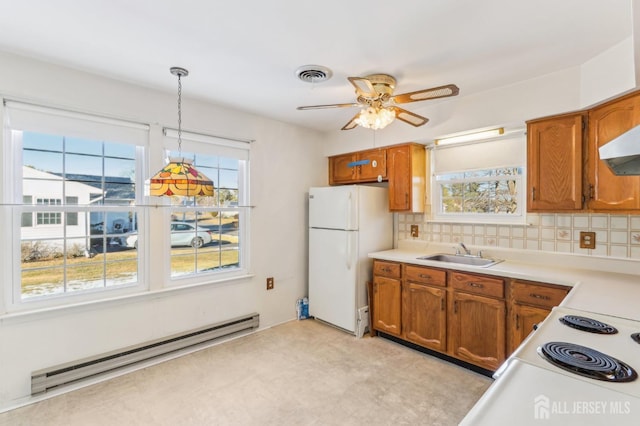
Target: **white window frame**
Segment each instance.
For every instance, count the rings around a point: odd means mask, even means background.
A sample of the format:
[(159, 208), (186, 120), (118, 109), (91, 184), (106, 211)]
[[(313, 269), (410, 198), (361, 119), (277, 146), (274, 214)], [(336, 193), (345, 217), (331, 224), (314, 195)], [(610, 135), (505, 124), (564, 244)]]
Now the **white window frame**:
[[(177, 130), (169, 128), (163, 128), (165, 162), (170, 156), (170, 152), (180, 149), (185, 152), (192, 152), (209, 155), (240, 159), (238, 173), (238, 187), (239, 195), (238, 206), (228, 207), (186, 207), (170, 206), (170, 200), (165, 198), (162, 203), (167, 206), (163, 219), (167, 233), (165, 239), (166, 244), (161, 257), (165, 259), (164, 280), (166, 287), (178, 287), (232, 280), (249, 276), (251, 268), (250, 263), (250, 216), (251, 207), (250, 202), (249, 173), (251, 141), (234, 139), (186, 131), (182, 131), (182, 145), (178, 147)], [(225, 269), (174, 276), (171, 275), (170, 256), (171, 251), (170, 238), (170, 230), (171, 212), (182, 211), (193, 213), (217, 211), (221, 212), (230, 211), (238, 211), (239, 215), (238, 237), (239, 243), (239, 268)]]
[[(470, 223), (507, 224), (526, 224), (527, 220), (526, 215), (526, 134), (522, 128), (508, 129), (499, 137), (445, 146), (431, 146), (430, 168), (432, 172), (430, 178), (432, 212), (430, 220), (436, 222)], [(504, 180), (516, 180), (518, 214), (492, 213), (485, 214), (479, 213), (443, 213), (441, 197), (442, 191), (441, 187), (442, 181), (438, 181), (437, 177), (443, 175), (493, 169), (501, 169), (506, 167), (522, 169), (522, 174), (515, 176), (505, 176)], [(490, 180), (496, 180), (493, 176)]]
[[(146, 174), (144, 156), (149, 143), (149, 125), (136, 123), (78, 112), (40, 106), (22, 102), (4, 100), (5, 107), (2, 112), (4, 125), (2, 156), (4, 169), (2, 195), (5, 204), (12, 207), (5, 213), (3, 221), (11, 224), (5, 240), (1, 243), (4, 251), (13, 254), (7, 257), (10, 261), (11, 280), (3, 288), (4, 304), (7, 312), (33, 310), (103, 300), (144, 291), (148, 288), (145, 271), (138, 255), (137, 281), (120, 285), (23, 298), (21, 286), (21, 235), (22, 214), (27, 211), (33, 212), (31, 227), (45, 227), (49, 225), (38, 225), (36, 216), (40, 212), (58, 212), (64, 225), (68, 214), (98, 212), (135, 211), (140, 219), (147, 213), (139, 207), (126, 205), (113, 206), (103, 205), (99, 206), (72, 204), (54, 205), (37, 205), (37, 199), (54, 198), (50, 195), (33, 194), (32, 203), (29, 207), (23, 205), (22, 180), (22, 131), (68, 136), (90, 140), (122, 142), (136, 146), (136, 206), (144, 201), (143, 189), (144, 185), (143, 176)], [(131, 140), (124, 142), (120, 137), (125, 139), (128, 134), (136, 135)], [(78, 123), (78, 128), (74, 127), (74, 123)]]
[[(523, 166), (514, 165), (502, 167), (492, 167), (483, 169), (467, 170), (460, 170), (439, 174), (434, 174), (432, 179), (434, 216), (435, 221), (450, 222), (493, 223), (518, 224), (523, 224), (526, 219), (526, 208), (524, 195), (527, 189), (522, 186), (527, 182), (524, 178), (524, 170)], [(480, 213), (464, 212), (446, 213), (442, 211), (442, 186), (446, 184), (482, 182), (493, 181), (498, 181), (501, 180), (516, 180), (516, 196), (517, 208), (516, 212), (512, 214), (504, 213)], [(439, 180), (438, 177), (440, 176), (458, 173), (473, 172), (483, 170), (500, 169), (503, 168), (518, 168), (522, 169), (522, 174), (516, 175), (494, 176), (475, 179), (471, 178), (467, 178), (447, 180)]]

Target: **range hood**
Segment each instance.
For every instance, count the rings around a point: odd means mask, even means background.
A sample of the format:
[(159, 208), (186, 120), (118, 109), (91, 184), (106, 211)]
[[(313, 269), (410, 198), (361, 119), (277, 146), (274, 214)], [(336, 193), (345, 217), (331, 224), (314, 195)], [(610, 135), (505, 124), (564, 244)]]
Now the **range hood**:
[(607, 143), (599, 148), (600, 159), (604, 160), (608, 165), (615, 175), (640, 175), (640, 126), (636, 126)]

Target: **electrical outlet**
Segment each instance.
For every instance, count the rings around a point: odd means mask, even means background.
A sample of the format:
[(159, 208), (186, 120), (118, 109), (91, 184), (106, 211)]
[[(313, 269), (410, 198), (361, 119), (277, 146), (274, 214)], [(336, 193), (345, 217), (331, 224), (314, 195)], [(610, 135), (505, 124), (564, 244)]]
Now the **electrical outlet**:
[(580, 232), (580, 248), (591, 249), (595, 249), (596, 247), (596, 236), (595, 232), (582, 232), (584, 231)]
[(419, 235), (419, 229), (418, 225), (411, 225), (410, 229), (411, 235), (413, 238), (417, 238)]
[(271, 290), (274, 289), (274, 278), (272, 277), (268, 277), (266, 280), (266, 288), (267, 290)]

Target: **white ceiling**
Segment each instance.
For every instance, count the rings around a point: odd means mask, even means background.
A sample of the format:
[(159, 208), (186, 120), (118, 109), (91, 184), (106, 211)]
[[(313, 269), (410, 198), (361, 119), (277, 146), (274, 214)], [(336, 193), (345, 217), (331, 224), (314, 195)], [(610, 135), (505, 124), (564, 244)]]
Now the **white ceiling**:
[[(451, 83), (459, 85), (461, 96), (524, 80), (581, 64), (603, 51), (632, 35), (632, 0), (545, 0), (525, 1), (503, 0), (325, 0), (321, 2), (298, 0), (56, 0), (0, 0), (0, 50), (32, 57), (169, 92), (177, 89), (177, 79), (168, 72), (171, 65), (187, 68), (191, 74), (183, 80), (183, 96), (198, 98), (287, 122), (323, 130), (338, 130), (358, 111), (351, 109), (297, 111), (296, 106), (351, 102), (355, 100), (353, 88), (345, 78), (381, 72), (394, 75), (398, 80), (396, 94)], [(296, 80), (295, 70), (306, 63), (323, 65), (333, 70), (333, 78), (325, 83), (311, 84)]]

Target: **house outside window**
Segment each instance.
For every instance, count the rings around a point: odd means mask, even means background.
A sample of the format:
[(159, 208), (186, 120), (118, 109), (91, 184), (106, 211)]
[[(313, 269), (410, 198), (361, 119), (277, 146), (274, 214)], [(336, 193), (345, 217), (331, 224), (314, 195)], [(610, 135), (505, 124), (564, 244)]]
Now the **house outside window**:
[[(12, 290), (8, 299), (13, 310), (60, 305), (142, 292), (160, 291), (165, 287), (211, 283), (246, 276), (249, 270), (248, 259), (249, 200), (248, 193), (249, 143), (184, 132), (182, 149), (177, 150), (175, 132), (165, 128), (164, 144), (152, 144), (149, 140), (150, 126), (5, 100), (5, 116), (10, 138), (4, 140), (6, 192), (4, 202), (12, 206), (13, 236), (2, 244), (13, 255)], [(145, 193), (145, 178), (151, 175), (146, 164), (152, 148), (168, 156), (180, 155), (192, 159), (196, 167), (215, 182), (214, 197), (149, 197)], [(166, 223), (166, 235), (148, 228), (149, 216), (157, 223)], [(167, 261), (161, 269), (144, 259), (161, 258), (164, 249)], [(162, 280), (150, 285), (149, 276)]]
[[(166, 132), (165, 144), (168, 148), (175, 147), (167, 151), (168, 157), (181, 157), (190, 159), (196, 168), (214, 182), (214, 197), (191, 197), (171, 196), (171, 226), (169, 239), (173, 242), (170, 257), (170, 274), (172, 279), (187, 278), (209, 274), (238, 274), (246, 271), (246, 248), (243, 243), (246, 237), (248, 193), (247, 189), (248, 143), (223, 140), (211, 136), (183, 133), (184, 147), (181, 151), (175, 150), (176, 141), (171, 132)], [(185, 239), (177, 228), (189, 225), (189, 238)], [(192, 242), (188, 248), (184, 247), (187, 242)]]

